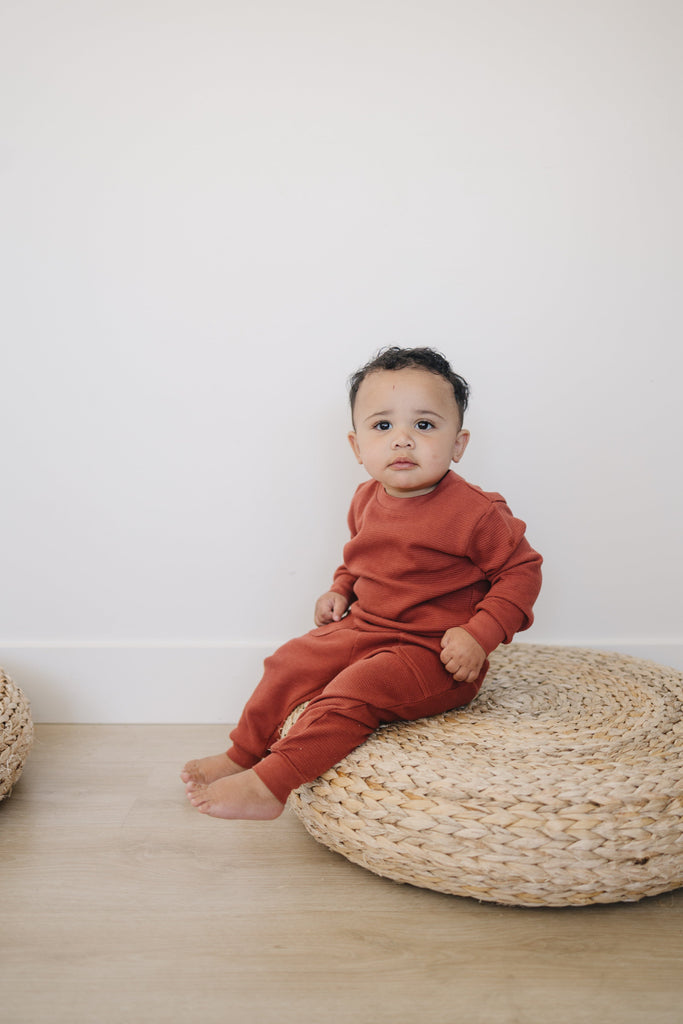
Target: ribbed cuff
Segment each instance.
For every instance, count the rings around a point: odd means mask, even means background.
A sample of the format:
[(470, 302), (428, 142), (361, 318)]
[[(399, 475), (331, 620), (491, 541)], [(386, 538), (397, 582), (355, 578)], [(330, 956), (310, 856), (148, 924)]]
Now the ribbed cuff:
[(228, 757), (236, 764), (240, 767), (248, 770), (256, 765), (259, 759), (238, 747), (233, 744), (226, 752)]
[(472, 619), (460, 626), (474, 638), (484, 650), (487, 656), (506, 640), (506, 633), (497, 621), (485, 611), (479, 611)]
[(254, 772), (279, 801), (284, 804), (292, 791), (302, 785), (306, 780), (301, 778), (299, 772), (295, 769), (284, 755), (279, 753), (271, 753), (254, 767)]

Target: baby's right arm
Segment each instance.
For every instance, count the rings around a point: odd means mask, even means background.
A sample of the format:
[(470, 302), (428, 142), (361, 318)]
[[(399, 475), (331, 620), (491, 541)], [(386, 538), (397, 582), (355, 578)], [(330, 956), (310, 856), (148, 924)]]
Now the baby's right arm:
[(340, 621), (348, 607), (349, 601), (342, 595), (333, 591), (329, 591), (316, 600), (314, 619), (316, 626), (321, 626), (329, 623), (333, 621)]

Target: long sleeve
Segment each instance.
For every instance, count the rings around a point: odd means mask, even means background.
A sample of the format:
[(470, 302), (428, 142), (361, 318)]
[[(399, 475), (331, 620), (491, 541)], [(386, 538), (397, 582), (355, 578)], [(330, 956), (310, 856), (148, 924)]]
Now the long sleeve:
[[(332, 584), (330, 590), (343, 596), (350, 602), (354, 599), (354, 586), (358, 577), (347, 568), (345, 563), (341, 563), (335, 571)], [(355, 498), (351, 504), (347, 518), (347, 523), (349, 530), (351, 540), (355, 537), (357, 532), (357, 528), (355, 512)]]
[(525, 536), (525, 523), (514, 517), (505, 502), (501, 499), (494, 501), (473, 529), (470, 541), (470, 558), (483, 572), (490, 585), (488, 592), (476, 605), (474, 614), (462, 627), (472, 635), (488, 654), (501, 643), (509, 643), (517, 632), (527, 629), (533, 622), (532, 608), (541, 588), (542, 578), (541, 570), (542, 558), (531, 546)]
[(350, 602), (354, 596), (353, 593), (354, 585), (356, 581), (356, 577), (351, 574), (343, 563), (334, 572), (333, 581), (330, 590), (343, 596)]

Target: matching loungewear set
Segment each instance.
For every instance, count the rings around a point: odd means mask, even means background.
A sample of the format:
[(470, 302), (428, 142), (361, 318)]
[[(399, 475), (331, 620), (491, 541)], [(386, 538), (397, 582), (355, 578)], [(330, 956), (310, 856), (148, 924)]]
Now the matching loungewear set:
[[(489, 665), (487, 660), (475, 683), (458, 683), (440, 661), (442, 635), (451, 627), (462, 626), (488, 654), (533, 623), (532, 608), (541, 586), (541, 557), (525, 539), (525, 523), (514, 517), (501, 495), (483, 491), (450, 470), (430, 494), (409, 498), (392, 497), (373, 479), (357, 487), (348, 516), (351, 536), (330, 589), (349, 599), (349, 612), (341, 621), (327, 624), (285, 644), (265, 661), (263, 676), (231, 735), (230, 759), (244, 768), (251, 768), (282, 803), (296, 787), (319, 776), (365, 740), (382, 723), (437, 714), (469, 703), (478, 693)], [(308, 705), (284, 738), (279, 738), (282, 725), (292, 711), (306, 701)]]

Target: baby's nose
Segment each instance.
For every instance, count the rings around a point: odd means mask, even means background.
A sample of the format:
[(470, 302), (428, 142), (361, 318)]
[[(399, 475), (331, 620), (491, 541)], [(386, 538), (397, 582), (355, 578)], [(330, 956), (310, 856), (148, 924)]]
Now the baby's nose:
[(393, 440), (393, 447), (412, 447), (414, 442), (411, 435), (405, 431), (398, 431)]

